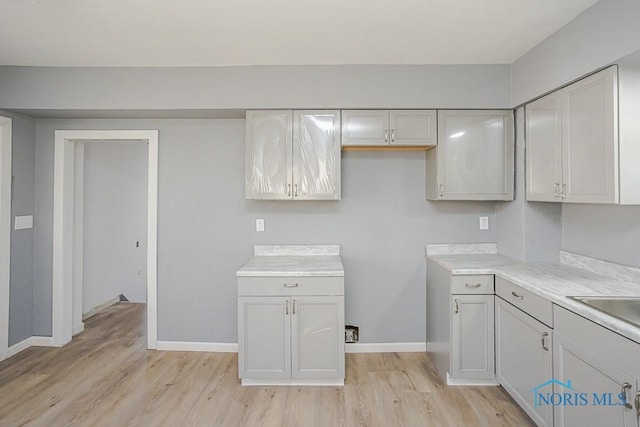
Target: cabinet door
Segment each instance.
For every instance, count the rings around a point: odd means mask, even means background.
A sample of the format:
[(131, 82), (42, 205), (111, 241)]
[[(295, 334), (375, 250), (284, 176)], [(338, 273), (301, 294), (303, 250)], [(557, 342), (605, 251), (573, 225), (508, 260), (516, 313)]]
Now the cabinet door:
[(417, 145), (420, 146), (433, 146), (437, 144), (437, 137), (436, 110), (391, 110), (389, 114), (389, 124), (390, 130), (389, 139), (390, 145), (409, 146)]
[(525, 106), (526, 134), (527, 182), (527, 201), (561, 202), (560, 196), (562, 181), (562, 165), (561, 146), (562, 130), (561, 126), (562, 112), (562, 98), (559, 92), (554, 92)]
[(292, 199), (292, 110), (273, 111), (248, 111), (246, 119), (246, 135), (245, 172), (246, 176), (245, 189), (245, 198), (250, 199)]
[[(554, 406), (554, 414), (555, 426), (563, 427), (584, 426), (613, 426), (638, 427), (638, 419), (635, 408), (622, 406), (618, 400), (622, 390), (622, 385), (627, 383), (631, 386), (626, 390), (627, 401), (632, 405), (635, 396), (638, 391), (636, 379), (626, 374), (599, 358), (594, 356), (579, 345), (561, 335), (556, 334), (554, 338), (554, 377), (557, 381), (554, 385), (553, 390), (554, 394), (573, 393), (585, 393), (584, 405), (559, 404)], [(594, 394), (598, 396), (599, 402), (595, 401)]]
[(364, 146), (389, 145), (389, 112), (386, 110), (342, 110), (342, 146)]
[(340, 123), (340, 111), (335, 110), (331, 111), (294, 111), (293, 158), (293, 174), (294, 178), (293, 199), (339, 200), (341, 193), (341, 182), (340, 178), (341, 164)]
[(291, 377), (291, 368), (290, 319), (291, 303), (288, 297), (238, 297), (238, 369), (240, 378), (265, 379), (283, 379)]
[(470, 111), (438, 111), (438, 122), (437, 167), (438, 199), (447, 200), (513, 200), (514, 161), (513, 156), (513, 111)]
[(333, 378), (344, 378), (344, 296), (317, 297), (313, 296), (307, 297), (292, 297), (292, 378), (322, 379)]
[(531, 390), (536, 386), (544, 383), (553, 377), (552, 368), (552, 330), (540, 322), (526, 314), (500, 298), (495, 296), (495, 304), (496, 376), (499, 382), (512, 397), (535, 422), (539, 426), (553, 426), (553, 407), (546, 405), (535, 405)]
[(451, 295), (451, 306), (451, 370), (450, 375), (452, 379), (491, 379), (495, 377), (494, 345), (494, 295)]
[(563, 165), (564, 201), (569, 202), (598, 203), (618, 203), (618, 162), (617, 101), (617, 67), (611, 67), (571, 85), (564, 89), (563, 134)]

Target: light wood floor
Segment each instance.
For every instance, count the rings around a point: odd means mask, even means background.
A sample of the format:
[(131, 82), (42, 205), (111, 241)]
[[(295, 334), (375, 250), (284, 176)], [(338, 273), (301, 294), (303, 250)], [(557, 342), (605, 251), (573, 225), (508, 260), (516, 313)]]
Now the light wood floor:
[(64, 348), (30, 348), (0, 363), (0, 426), (64, 426), (68, 425), (89, 426), (182, 426), (341, 426), (528, 426), (533, 424), (500, 387), (447, 387), (436, 375), (425, 353), (347, 354), (345, 387), (241, 387), (237, 375), (237, 354), (145, 351), (144, 306), (137, 304), (117, 304), (85, 321), (86, 329)]

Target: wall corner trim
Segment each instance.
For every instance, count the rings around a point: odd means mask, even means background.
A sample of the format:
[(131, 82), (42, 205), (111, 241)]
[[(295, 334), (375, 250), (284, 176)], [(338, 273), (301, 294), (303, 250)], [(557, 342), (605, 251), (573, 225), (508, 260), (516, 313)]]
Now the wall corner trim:
[(165, 341), (157, 340), (157, 350), (172, 351), (182, 351), (205, 352), (213, 352), (234, 353), (238, 352), (238, 343), (222, 343), (200, 342)]
[(28, 348), (33, 346), (44, 347), (49, 347), (53, 346), (52, 337), (38, 336), (31, 336), (13, 345), (8, 348), (8, 357), (15, 355)]

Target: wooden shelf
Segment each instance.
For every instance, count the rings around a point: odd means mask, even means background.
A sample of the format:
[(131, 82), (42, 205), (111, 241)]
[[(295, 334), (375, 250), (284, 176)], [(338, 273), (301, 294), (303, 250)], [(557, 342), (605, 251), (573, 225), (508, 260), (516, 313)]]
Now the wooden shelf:
[(426, 151), (436, 146), (397, 146), (385, 145), (383, 146), (343, 146), (341, 151)]

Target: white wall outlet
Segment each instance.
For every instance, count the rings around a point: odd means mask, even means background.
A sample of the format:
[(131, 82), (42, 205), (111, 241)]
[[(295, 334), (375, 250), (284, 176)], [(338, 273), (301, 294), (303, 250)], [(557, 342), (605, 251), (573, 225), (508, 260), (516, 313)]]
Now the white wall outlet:
[(264, 219), (256, 219), (256, 231), (259, 232), (264, 232), (265, 226), (265, 224)]
[(479, 229), (482, 230), (488, 230), (489, 228), (489, 217), (485, 216), (480, 216), (479, 219)]
[(15, 230), (25, 229), (29, 229), (33, 228), (33, 217), (32, 215), (29, 215), (25, 216), (15, 216), (15, 220), (14, 227)]

